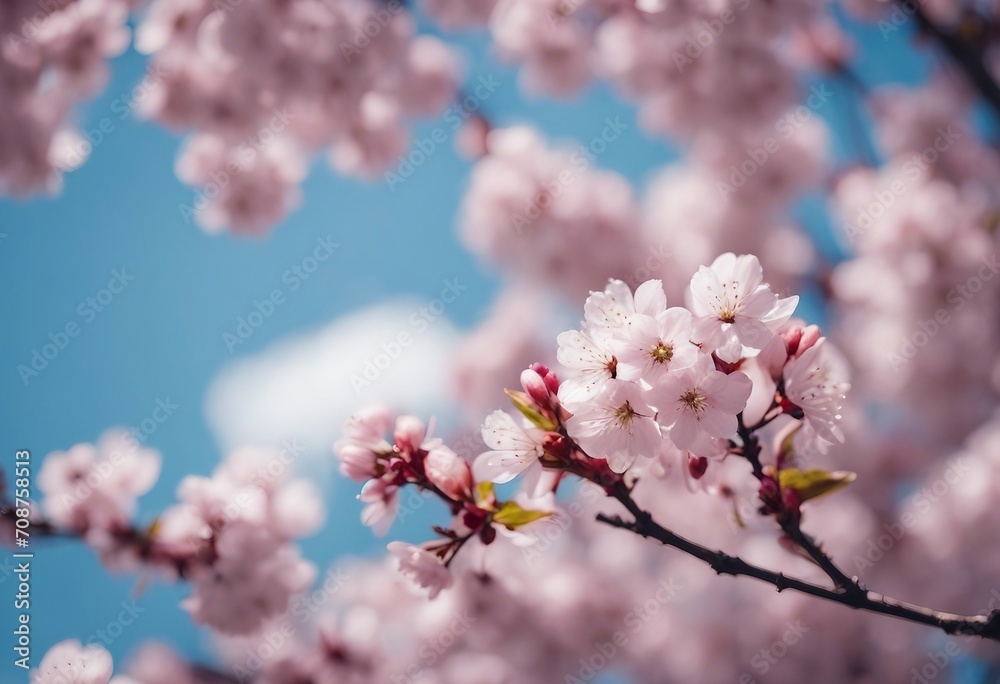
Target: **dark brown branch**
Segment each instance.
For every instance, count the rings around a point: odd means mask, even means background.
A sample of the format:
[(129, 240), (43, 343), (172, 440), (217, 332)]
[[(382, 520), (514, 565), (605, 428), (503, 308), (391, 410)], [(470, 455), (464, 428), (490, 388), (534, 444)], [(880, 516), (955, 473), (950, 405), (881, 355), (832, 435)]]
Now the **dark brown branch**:
[(993, 110), (995, 115), (1000, 119), (1000, 87), (986, 65), (980, 52), (957, 36), (932, 20), (914, 0), (896, 0), (896, 4), (903, 12), (912, 13), (921, 31), (935, 39), (961, 70)]
[(190, 673), (194, 681), (200, 684), (236, 684), (241, 681), (234, 675), (230, 675), (210, 667), (195, 663), (191, 663), (189, 666)]
[(617, 516), (599, 515), (597, 519), (604, 523), (627, 530), (677, 549), (704, 562), (719, 574), (751, 577), (773, 585), (779, 592), (788, 589), (844, 605), (851, 608), (890, 616), (907, 621), (939, 628), (948, 634), (972, 635), (1000, 642), (1000, 611), (995, 610), (988, 615), (965, 616), (931, 610), (859, 588), (855, 592), (839, 588), (831, 589), (750, 564), (738, 557), (704, 547), (665, 528), (655, 522), (650, 514), (638, 506), (626, 485), (622, 482), (606, 488), (610, 496), (621, 502), (633, 517), (634, 521), (627, 521)]
[[(799, 511), (776, 511), (775, 518), (784, 533), (822, 569), (833, 582), (835, 586), (846, 593), (863, 593), (864, 591), (855, 578), (849, 577), (841, 571), (815, 540), (801, 529)], [(742, 442), (741, 454), (751, 463), (755, 477), (763, 483), (769, 477), (765, 472), (760, 460), (761, 447), (759, 438), (754, 431), (767, 424), (771, 420), (763, 421), (750, 428), (745, 425), (742, 414), (738, 414), (738, 434)]]

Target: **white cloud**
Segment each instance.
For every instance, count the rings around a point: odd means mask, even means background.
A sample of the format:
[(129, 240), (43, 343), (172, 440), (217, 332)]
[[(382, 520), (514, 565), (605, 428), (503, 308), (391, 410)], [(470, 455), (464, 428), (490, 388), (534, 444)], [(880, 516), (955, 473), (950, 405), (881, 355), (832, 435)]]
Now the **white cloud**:
[(280, 446), (292, 438), (303, 447), (309, 463), (333, 465), (332, 444), (339, 437), (344, 420), (359, 407), (381, 402), (427, 419), (448, 410), (448, 365), (460, 335), (444, 315), (427, 319), (427, 312), (417, 301), (398, 301), (361, 310), (340, 318), (320, 330), (290, 337), (256, 354), (230, 363), (213, 379), (206, 396), (205, 416), (220, 445), (227, 450), (245, 444)]

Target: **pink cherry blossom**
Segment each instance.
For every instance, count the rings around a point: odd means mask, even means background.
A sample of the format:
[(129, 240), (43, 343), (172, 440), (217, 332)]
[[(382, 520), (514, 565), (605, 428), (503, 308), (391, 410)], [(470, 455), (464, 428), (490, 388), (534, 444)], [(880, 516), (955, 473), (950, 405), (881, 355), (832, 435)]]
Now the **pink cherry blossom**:
[(751, 381), (744, 373), (736, 372), (728, 375), (716, 370), (709, 358), (702, 356), (693, 367), (667, 375), (647, 393), (647, 401), (658, 409), (657, 422), (667, 429), (667, 433), (678, 448), (698, 453), (707, 449), (714, 452), (713, 445), (709, 445), (707, 438), (731, 438), (737, 431), (737, 414), (742, 411), (751, 392)]
[(450, 29), (456, 29), (480, 27), (486, 24), (495, 5), (498, 0), (424, 0), (422, 4), (425, 11), (433, 17), (444, 27)]
[(364, 485), (358, 499), (366, 505), (361, 514), (363, 524), (372, 527), (375, 533), (380, 536), (384, 535), (392, 525), (399, 508), (398, 493), (399, 487), (380, 479), (371, 479)]
[(827, 343), (826, 338), (820, 338), (799, 356), (789, 361), (784, 370), (784, 389), (789, 401), (802, 410), (806, 426), (817, 438), (831, 443), (844, 441), (844, 434), (840, 426), (842, 403), (850, 386), (847, 382), (846, 361)]
[(46, 515), (56, 526), (86, 534), (91, 531), (115, 532), (128, 528), (136, 511), (136, 499), (150, 490), (159, 476), (161, 463), (160, 455), (153, 450), (142, 448), (132, 434), (116, 430), (103, 435), (97, 445), (79, 444), (64, 452), (54, 452), (45, 459), (38, 475), (38, 487), (45, 496), (41, 503)]
[(31, 671), (31, 684), (108, 684), (113, 674), (113, 664), (111, 656), (104, 647), (94, 644), (83, 646), (78, 640), (68, 640), (56, 644), (44, 655), (37, 669)]
[(502, 483), (507, 482), (522, 473), (526, 473), (527, 479), (535, 479), (542, 474), (539, 460), (544, 454), (544, 433), (537, 428), (520, 426), (507, 412), (498, 410), (487, 416), (482, 428), (482, 439), (491, 450), (479, 455), (474, 464), (473, 469), (476, 480)]
[(692, 318), (690, 312), (682, 308), (672, 308), (654, 317), (638, 315), (631, 319), (628, 326), (610, 344), (617, 360), (616, 375), (618, 379), (635, 381), (642, 380), (649, 384), (655, 384), (664, 374), (692, 366), (697, 360), (700, 350), (690, 341), (692, 332)]
[(623, 472), (630, 467), (637, 457), (652, 458), (659, 455), (661, 436), (655, 417), (655, 411), (644, 401), (642, 391), (636, 384), (625, 382), (614, 382), (607, 386), (599, 395), (580, 407), (566, 423), (567, 431), (589, 455), (595, 458), (605, 458), (615, 472)]
[(286, 610), (292, 597), (308, 588), (315, 578), (315, 567), (300, 557), (297, 550), (284, 544), (266, 529), (238, 521), (227, 527), (216, 544), (217, 558), (208, 566), (195, 565), (190, 574), (192, 594), (181, 603), (197, 623), (206, 624), (226, 633), (247, 634), (259, 630), (267, 621)]
[(562, 365), (576, 372), (562, 382), (558, 395), (562, 401), (569, 404), (590, 399), (597, 395), (615, 376), (617, 361), (607, 341), (598, 342), (585, 333), (578, 331), (568, 331), (560, 334), (557, 339), (558, 347), (557, 358)]
[(349, 478), (359, 481), (365, 481), (374, 475), (377, 458), (390, 454), (392, 447), (385, 438), (391, 424), (391, 415), (384, 406), (373, 406), (358, 412), (348, 419), (343, 429), (344, 435), (334, 446), (334, 452), (339, 456), (341, 472)]
[(627, 284), (619, 280), (611, 279), (603, 291), (591, 293), (584, 305), (586, 329), (595, 339), (603, 340), (627, 329), (635, 316), (659, 317), (666, 311), (667, 303), (661, 280), (650, 280), (643, 283), (636, 288), (634, 295)]
[(468, 463), (448, 447), (440, 446), (431, 450), (425, 458), (425, 468), (428, 480), (453, 499), (459, 500), (471, 497), (473, 485), (472, 471)]
[(391, 542), (387, 547), (388, 551), (395, 560), (399, 571), (411, 579), (414, 583), (425, 591), (430, 599), (436, 598), (441, 591), (451, 586), (453, 582), (452, 574), (437, 556), (426, 549), (418, 546), (401, 542)]
[(763, 271), (757, 258), (752, 255), (736, 256), (730, 252), (718, 257), (710, 267), (702, 267), (692, 279), (688, 294), (688, 304), (695, 318), (693, 339), (707, 351), (715, 351), (721, 359), (732, 363), (747, 355), (753, 355), (767, 344), (781, 325), (790, 318), (798, 302), (798, 297), (778, 298), (763, 281)]
[(532, 284), (541, 284), (570, 297), (582, 296), (607, 282), (608, 277), (624, 278), (631, 274), (643, 253), (639, 211), (630, 186), (621, 175), (578, 160), (590, 153), (585, 149), (549, 146), (536, 131), (526, 126), (491, 129), (486, 140), (487, 154), (476, 162), (463, 201), (460, 231), (463, 242), (474, 254)]

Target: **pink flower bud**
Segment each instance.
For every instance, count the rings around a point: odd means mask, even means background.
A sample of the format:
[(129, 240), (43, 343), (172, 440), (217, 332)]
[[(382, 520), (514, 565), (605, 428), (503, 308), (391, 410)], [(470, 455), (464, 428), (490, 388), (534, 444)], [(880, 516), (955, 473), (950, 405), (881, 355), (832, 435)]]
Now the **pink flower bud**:
[(758, 494), (765, 511), (769, 513), (777, 513), (782, 509), (781, 491), (777, 481), (773, 478), (769, 476), (761, 480)]
[(559, 381), (557, 375), (551, 370), (541, 363), (533, 363), (529, 368), (539, 374), (544, 380), (547, 388), (551, 394), (556, 395), (559, 389)]
[(421, 420), (413, 416), (404, 415), (398, 417), (396, 421), (394, 433), (394, 438), (396, 446), (401, 452), (410, 453), (419, 450), (424, 440), (425, 434), (425, 425)]
[(778, 332), (785, 342), (786, 348), (789, 358), (797, 358), (816, 343), (822, 336), (820, 328), (815, 325), (804, 326), (798, 325), (792, 325)]
[(428, 454), (425, 461), (425, 471), (430, 482), (436, 486), (453, 500), (471, 499), (473, 483), (472, 473), (468, 463), (449, 448), (441, 446), (433, 449)]
[(353, 480), (363, 482), (375, 476), (376, 455), (372, 450), (356, 445), (349, 444), (342, 447), (339, 452), (341, 473)]
[(549, 408), (550, 404), (549, 390), (542, 375), (530, 368), (525, 370), (521, 374), (520, 379), (523, 389), (540, 408), (545, 409)]
[(795, 352), (796, 357), (800, 356), (806, 351), (814, 346), (822, 337), (822, 333), (818, 325), (810, 325), (803, 329), (801, 338), (798, 347)]

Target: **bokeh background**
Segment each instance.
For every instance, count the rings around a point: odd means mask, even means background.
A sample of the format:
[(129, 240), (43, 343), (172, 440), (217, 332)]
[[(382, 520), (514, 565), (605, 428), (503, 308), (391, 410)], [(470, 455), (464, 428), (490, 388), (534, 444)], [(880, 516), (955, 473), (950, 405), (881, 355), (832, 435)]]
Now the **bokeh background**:
[[(304, 203), (265, 238), (208, 235), (178, 209), (192, 200), (194, 190), (177, 180), (173, 167), (181, 138), (133, 115), (122, 120), (113, 114), (114, 125), (81, 168), (66, 175), (59, 195), (0, 200), (0, 355), (3, 359), (0, 446), (4, 468), (13, 463), (14, 450), (31, 449), (36, 471), (44, 454), (95, 439), (110, 426), (138, 427), (145, 443), (164, 454), (160, 483), (141, 503), (146, 517), (174, 501), (174, 486), (186, 473), (210, 473), (228, 448), (246, 442), (280, 444), (297, 438), (303, 446), (298, 465), (323, 487), (329, 513), (324, 531), (302, 543), (304, 555), (323, 567), (345, 555), (382, 555), (385, 545), (357, 522), (356, 486), (336, 475), (329, 445), (350, 409), (378, 397), (422, 415), (436, 414), (446, 427), (456, 421), (446, 364), (460, 334), (484, 318), (501, 285), (500, 278), (461, 246), (455, 225), (472, 163), (455, 152), (453, 130), (411, 177), (396, 187), (344, 177), (317, 160), (304, 184)], [(608, 117), (620, 117), (629, 127), (600, 157), (599, 166), (621, 173), (638, 188), (677, 154), (668, 143), (642, 133), (633, 108), (601, 84), (566, 102), (527, 96), (517, 86), (517, 72), (496, 59), (482, 34), (444, 37), (464, 54), (467, 84), (487, 75), (501, 84), (480, 109), (496, 127), (529, 121), (552, 140), (589, 140)], [(39, 539), (33, 577), (32, 620), (36, 658), (54, 643), (69, 637), (84, 638), (107, 625), (135, 594), (136, 578), (109, 576), (89, 550), (73, 543)], [(108, 647), (118, 662), (148, 638), (165, 639), (191, 658), (212, 658), (207, 637), (178, 606), (186, 588), (155, 583), (136, 600), (142, 616)], [(868, 84), (921, 82), (935, 57), (913, 47), (911, 26), (883, 37), (877, 27), (839, 17), (857, 44), (856, 73)], [(359, 393), (348, 379), (398, 331), (410, 329), (409, 315), (438, 297), (448, 280), (468, 288), (433, 321), (392, 369)], [(833, 132), (831, 156), (844, 165), (858, 157), (856, 91), (830, 76), (836, 97), (818, 112)], [(108, 89), (73, 113), (80, 130), (95, 126), (144, 74), (145, 58), (131, 49), (113, 61)], [(795, 214), (830, 263), (844, 256), (820, 195), (798, 201)], [(83, 330), (36, 376), (24, 381), (18, 369), (59, 330), (75, 320)], [(276, 287), (287, 297), (249, 338), (234, 347), (224, 337)], [(77, 307), (107, 285), (116, 269), (135, 277), (91, 323), (83, 321)], [(338, 244), (330, 257), (293, 290), (286, 274), (309, 258), (320, 239)], [(417, 539), (434, 510), (404, 524), (396, 536)], [(0, 681), (22, 681), (6, 655), (0, 665)], [(3, 611), (9, 610), (10, 574), (0, 576)], [(442, 123), (433, 119), (416, 125), (415, 137), (426, 136)], [(819, 320), (824, 312), (813, 297), (803, 311)], [(159, 405), (174, 406), (163, 422), (150, 421)], [(0, 644), (7, 655), (13, 639), (5, 629)], [(566, 322), (579, 314), (567, 307)], [(437, 31), (422, 20), (421, 31)]]

